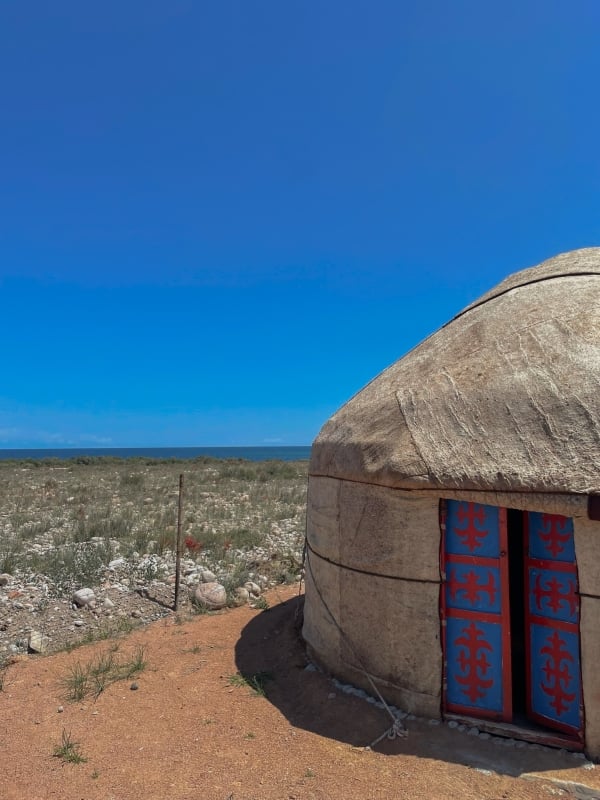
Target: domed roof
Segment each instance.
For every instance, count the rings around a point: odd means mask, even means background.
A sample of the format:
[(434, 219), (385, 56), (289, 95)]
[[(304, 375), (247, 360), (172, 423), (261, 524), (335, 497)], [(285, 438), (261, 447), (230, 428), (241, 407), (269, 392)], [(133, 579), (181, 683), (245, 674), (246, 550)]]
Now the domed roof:
[(452, 489), (583, 493), (600, 492), (600, 247), (568, 252), (510, 276), (378, 376), (329, 419), (313, 444), (310, 473), (401, 488), (447, 488)]

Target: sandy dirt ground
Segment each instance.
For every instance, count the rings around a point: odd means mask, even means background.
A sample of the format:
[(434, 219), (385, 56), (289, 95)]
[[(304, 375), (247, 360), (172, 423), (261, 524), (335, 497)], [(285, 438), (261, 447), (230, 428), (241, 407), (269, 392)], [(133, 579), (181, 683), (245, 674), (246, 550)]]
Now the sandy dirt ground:
[[(390, 725), (385, 711), (337, 690), (324, 674), (305, 670), (306, 659), (296, 626), (302, 603), (297, 587), (282, 587), (267, 595), (271, 607), (267, 612), (245, 607), (183, 621), (170, 616), (114, 642), (104, 641), (47, 657), (22, 657), (8, 668), (0, 695), (0, 797), (4, 800), (56, 798), (63, 800), (155, 800), (203, 797), (212, 800), (326, 800), (408, 798), (483, 800), (534, 800), (553, 797), (600, 798), (600, 768), (587, 768), (570, 754), (556, 751), (509, 748), (418, 719), (407, 722), (408, 736), (364, 749)], [(143, 644), (148, 662), (133, 691), (130, 679), (113, 683), (96, 696), (75, 703), (66, 699), (63, 682), (76, 664), (86, 665), (117, 646), (116, 654), (125, 659)], [(70, 763), (52, 754), (65, 731), (78, 744), (84, 763)], [(239, 673), (247, 677), (261, 673), (266, 693), (263, 697), (233, 677)]]

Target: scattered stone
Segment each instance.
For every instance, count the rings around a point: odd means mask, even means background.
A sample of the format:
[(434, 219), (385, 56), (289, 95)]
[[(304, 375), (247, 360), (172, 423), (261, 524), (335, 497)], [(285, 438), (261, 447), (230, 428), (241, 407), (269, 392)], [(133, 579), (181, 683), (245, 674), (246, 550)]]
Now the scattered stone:
[(10, 574), (6, 573), (2, 573), (1, 575), (0, 573), (0, 587), (6, 586), (12, 581), (12, 577)]
[(453, 729), (458, 728), (459, 724), (456, 720), (449, 720), (447, 724), (449, 728)]
[(256, 597), (260, 596), (261, 590), (259, 586), (255, 582), (251, 581), (247, 581), (244, 585), (244, 588), (252, 595)]
[(41, 654), (46, 652), (50, 643), (50, 638), (38, 631), (32, 631), (28, 640), (28, 650), (33, 653), (39, 653)]
[(84, 620), (80, 619), (76, 619), (73, 621), (73, 625), (76, 627), (81, 627), (85, 625), (85, 624)]
[(467, 735), (472, 736), (479, 736), (480, 732), (478, 728), (476, 727), (472, 727), (468, 729)]
[(65, 708), (61, 705), (59, 705), (57, 709), (57, 713), (63, 713), (64, 709)]
[(336, 695), (336, 693), (332, 692), (331, 691), (328, 695), (328, 699), (335, 699)]
[(249, 601), (250, 595), (249, 591), (244, 587), (239, 587), (234, 590), (234, 594), (237, 600), (241, 604)]
[(115, 605), (112, 600), (108, 597), (106, 597), (103, 602), (102, 606), (106, 609), (113, 609)]
[(430, 719), (427, 723), (431, 726), (436, 726), (440, 725), (440, 720), (438, 719)]
[(198, 567), (194, 566), (190, 567), (190, 566), (183, 568), (182, 572), (185, 577), (187, 577), (191, 575), (195, 575), (199, 572)]
[(210, 582), (197, 585), (192, 594), (193, 601), (204, 606), (210, 610), (217, 610), (225, 607), (227, 602), (227, 594), (225, 588), (220, 584), (216, 582)]
[(92, 588), (83, 588), (74, 592), (72, 599), (73, 604), (79, 607), (84, 607), (89, 604), (93, 601), (95, 601), (95, 594)]
[(130, 688), (133, 691), (140, 689), (138, 683), (135, 681), (131, 683)]
[(214, 573), (207, 569), (202, 569), (199, 574), (202, 583), (212, 583), (216, 582), (216, 577)]
[(135, 609), (131, 611), (131, 617), (136, 618), (141, 618), (142, 616), (142, 612), (137, 609)]
[(482, 732), (479, 734), (479, 738), (482, 740), (489, 740), (491, 737), (490, 733)]

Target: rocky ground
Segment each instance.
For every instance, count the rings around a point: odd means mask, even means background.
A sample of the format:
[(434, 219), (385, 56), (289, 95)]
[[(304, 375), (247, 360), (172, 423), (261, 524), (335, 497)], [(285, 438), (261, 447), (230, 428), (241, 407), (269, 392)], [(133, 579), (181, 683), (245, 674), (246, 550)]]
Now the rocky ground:
[[(268, 611), (245, 606), (187, 618), (169, 617), (108, 642), (102, 641), (47, 657), (15, 655), (5, 672), (0, 697), (0, 796), (9, 800), (58, 798), (68, 800), (182, 799), (202, 797), (212, 800), (392, 800), (407, 798), (482, 800), (591, 800), (600, 797), (599, 771), (582, 757), (537, 745), (518, 748), (514, 740), (476, 735), (473, 730), (403, 714), (403, 734), (390, 740), (385, 734), (391, 723), (387, 712), (361, 693), (332, 681), (309, 664), (298, 632), (303, 603), (297, 586), (280, 586), (267, 592)], [(77, 691), (81, 674), (95, 676), (96, 681), (82, 693)], [(116, 665), (135, 667), (135, 675), (115, 671)]]
[(263, 591), (272, 585), (298, 580), (302, 556), (306, 464), (267, 467), (244, 462), (227, 463), (205, 460), (193, 464), (116, 462), (0, 466), (0, 501), (4, 496), (4, 513), (0, 512), (0, 581), (0, 665), (11, 656), (31, 652), (51, 652), (114, 635), (174, 614), (175, 574), (175, 539), (179, 474), (185, 473), (180, 593), (177, 613), (186, 616), (233, 605), (249, 604), (264, 608)]

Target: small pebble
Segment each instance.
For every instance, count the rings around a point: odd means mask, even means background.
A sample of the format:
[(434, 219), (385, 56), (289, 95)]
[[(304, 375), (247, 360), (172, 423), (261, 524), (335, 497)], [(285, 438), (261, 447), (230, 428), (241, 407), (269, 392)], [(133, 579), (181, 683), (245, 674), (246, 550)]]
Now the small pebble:
[(454, 729), (458, 728), (459, 727), (459, 723), (455, 720), (449, 720), (447, 724), (449, 728)]
[(64, 707), (61, 705), (59, 705), (57, 709), (58, 714), (59, 713), (62, 713), (64, 711)]
[(437, 726), (440, 724), (440, 720), (438, 719), (430, 719), (428, 723), (431, 726)]
[(134, 682), (131, 683), (130, 688), (133, 691), (140, 689), (138, 683), (134, 681)]

